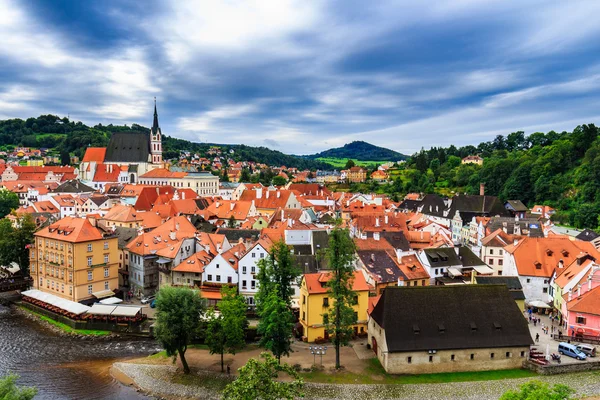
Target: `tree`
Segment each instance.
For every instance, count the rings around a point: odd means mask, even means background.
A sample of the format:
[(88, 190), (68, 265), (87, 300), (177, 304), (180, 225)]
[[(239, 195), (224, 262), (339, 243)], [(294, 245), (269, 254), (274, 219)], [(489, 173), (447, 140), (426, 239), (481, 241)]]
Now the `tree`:
[(504, 393), (500, 398), (500, 400), (566, 400), (571, 398), (571, 395), (575, 393), (573, 389), (565, 385), (558, 384), (551, 387), (546, 383), (535, 380), (533, 380), (521, 385), (519, 391), (510, 390)]
[(13, 259), (11, 261), (16, 261), (23, 273), (27, 275), (29, 272), (29, 245), (34, 243), (34, 234), (36, 230), (35, 222), (30, 214), (25, 214), (17, 218), (17, 227), (13, 232), (11, 239)]
[(345, 168), (343, 169), (349, 169), (355, 166), (355, 162), (351, 159), (348, 159), (345, 165)]
[(9, 214), (13, 210), (19, 208), (19, 199), (16, 193), (10, 191), (6, 189), (0, 189), (0, 218), (1, 218)]
[(354, 271), (354, 243), (350, 237), (348, 229), (343, 229), (338, 226), (331, 231), (329, 239), (329, 247), (326, 253), (331, 276), (327, 284), (329, 297), (333, 300), (333, 305), (324, 316), (328, 332), (333, 335), (333, 343), (335, 347), (336, 359), (336, 368), (340, 369), (340, 346), (347, 345), (352, 333), (352, 327), (356, 322), (356, 316), (353, 307), (356, 303), (355, 293), (352, 289), (353, 285)]
[(232, 214), (228, 221), (228, 228), (236, 228), (237, 224), (235, 217)]
[(237, 293), (237, 288), (224, 286), (221, 290), (222, 300), (217, 304), (221, 315), (216, 315), (215, 311), (211, 310), (208, 315), (208, 319), (206, 335), (206, 343), (211, 354), (220, 354), (221, 358), (221, 370), (224, 371), (224, 353), (235, 354), (240, 350), (245, 347), (245, 329), (247, 326), (246, 309), (247, 305), (243, 297)]
[(281, 363), (281, 355), (289, 356), (291, 349), (293, 324), (294, 319), (291, 309), (284, 299), (280, 297), (277, 283), (274, 287), (261, 301), (261, 310), (259, 317), (258, 333), (261, 337), (260, 345), (271, 351), (279, 363)]
[(229, 179), (228, 173), (226, 168), (223, 168), (222, 173), (220, 177), (221, 182), (227, 182), (231, 181)]
[(34, 398), (37, 393), (37, 389), (32, 387), (21, 388), (16, 385), (16, 381), (19, 379), (19, 375), (9, 374), (5, 376), (0, 378), (0, 399), (5, 400), (30, 400)]
[(65, 149), (64, 149), (60, 151), (60, 153), (61, 165), (65, 166), (66, 165), (70, 165), (70, 163), (71, 161), (69, 152)]
[(165, 349), (168, 356), (175, 356), (179, 355), (185, 374), (190, 374), (190, 369), (185, 358), (185, 353), (190, 342), (199, 332), (201, 325), (201, 317), (204, 311), (204, 304), (198, 292), (190, 289), (165, 286), (160, 289), (157, 296), (156, 301), (157, 310), (155, 336)]
[(294, 292), (292, 285), (302, 273), (296, 265), (295, 261), (291, 253), (290, 248), (282, 239), (272, 245), (268, 257), (259, 261), (257, 278), (259, 283), (257, 297), (257, 309), (260, 313), (261, 304), (272, 291), (276, 291), (279, 297), (284, 300), (287, 305), (291, 307), (291, 299)]
[(275, 186), (282, 186), (286, 184), (287, 183), (287, 179), (280, 175), (275, 175), (272, 180), (272, 184)]
[(242, 170), (241, 175), (239, 181), (242, 182), (250, 182), (251, 178), (250, 172), (249, 172), (248, 168), (244, 167)]
[[(222, 398), (229, 400), (271, 400), (286, 399), (291, 400), (304, 396), (303, 390), (304, 382), (297, 372), (287, 364), (280, 365), (269, 353), (262, 353), (260, 357), (264, 359), (263, 361), (252, 358), (248, 361), (246, 365), (239, 369), (239, 376), (236, 380), (225, 387)], [(281, 372), (291, 377), (291, 381), (280, 381), (276, 380)]]

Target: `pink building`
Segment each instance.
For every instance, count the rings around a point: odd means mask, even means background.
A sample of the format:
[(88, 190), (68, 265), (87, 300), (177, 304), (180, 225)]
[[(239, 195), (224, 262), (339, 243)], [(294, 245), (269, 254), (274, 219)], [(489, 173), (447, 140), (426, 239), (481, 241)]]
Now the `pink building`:
[[(600, 336), (600, 282), (596, 281), (596, 286), (577, 297), (573, 297), (571, 301), (566, 302), (567, 313), (566, 326), (567, 331), (564, 334), (573, 335)], [(590, 279), (590, 287), (592, 282)]]

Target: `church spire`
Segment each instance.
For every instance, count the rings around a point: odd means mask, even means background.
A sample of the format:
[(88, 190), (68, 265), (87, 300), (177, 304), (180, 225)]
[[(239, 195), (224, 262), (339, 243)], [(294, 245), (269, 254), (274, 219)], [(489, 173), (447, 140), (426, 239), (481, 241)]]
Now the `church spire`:
[(156, 97), (154, 97), (154, 118), (152, 130), (153, 132), (157, 132), (159, 128), (158, 119), (157, 109), (156, 102)]

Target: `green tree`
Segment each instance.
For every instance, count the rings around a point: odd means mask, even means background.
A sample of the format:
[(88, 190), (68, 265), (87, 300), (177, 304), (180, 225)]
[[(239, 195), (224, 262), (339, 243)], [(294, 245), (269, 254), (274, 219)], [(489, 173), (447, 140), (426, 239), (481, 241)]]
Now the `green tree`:
[(4, 189), (0, 189), (0, 217), (3, 217), (9, 214), (13, 210), (19, 208), (19, 199), (16, 193), (15, 193), (3, 188)]
[(30, 214), (25, 214), (17, 218), (17, 228), (13, 230), (12, 236), (10, 237), (12, 245), (12, 249), (13, 257), (10, 261), (15, 261), (20, 267), (23, 273), (27, 275), (29, 272), (29, 252), (28, 245), (34, 243), (34, 234), (36, 230), (35, 222)]
[(247, 325), (246, 309), (247, 305), (243, 297), (237, 293), (237, 288), (224, 286), (221, 290), (222, 299), (217, 305), (221, 314), (217, 315), (214, 310), (209, 311), (206, 335), (206, 343), (211, 354), (220, 354), (221, 358), (221, 368), (224, 372), (224, 353), (235, 354), (245, 347), (245, 329)]
[(281, 356), (284, 355), (288, 356), (291, 351), (292, 334), (294, 318), (291, 309), (284, 299), (280, 297), (277, 283), (274, 287), (262, 300), (258, 329), (258, 333), (261, 337), (260, 345), (271, 351), (279, 363), (281, 363)]
[(226, 168), (223, 168), (220, 178), (221, 182), (230, 182), (227, 170)]
[(237, 224), (235, 217), (233, 215), (229, 218), (228, 223), (228, 228), (236, 228)]
[(282, 186), (286, 184), (287, 183), (287, 179), (280, 175), (275, 175), (272, 180), (272, 184), (275, 186)]
[[(283, 399), (292, 400), (300, 397), (304, 397), (303, 389), (304, 383), (302, 379), (299, 375), (293, 368), (286, 364), (281, 365), (269, 353), (262, 353), (261, 357), (264, 361), (251, 358), (246, 365), (239, 369), (239, 377), (233, 382), (227, 385), (223, 392), (222, 398), (229, 400), (276, 400)], [(281, 381), (277, 380), (280, 374), (286, 374), (292, 381)]]
[(504, 393), (500, 398), (500, 400), (565, 400), (570, 399), (575, 392), (573, 389), (565, 385), (558, 384), (551, 387), (546, 383), (535, 380), (533, 380), (521, 385), (519, 390), (510, 390)]
[(248, 168), (244, 167), (242, 170), (241, 175), (239, 181), (247, 183), (250, 182), (251, 178), (250, 172), (249, 172)]
[(16, 386), (16, 382), (19, 378), (18, 375), (10, 374), (0, 378), (0, 400), (31, 400), (36, 396), (37, 392), (37, 388), (29, 387), (24, 388)]
[(267, 257), (259, 261), (257, 277), (259, 284), (257, 295), (257, 311), (260, 312), (262, 302), (268, 297), (271, 292), (276, 291), (279, 297), (284, 300), (288, 307), (291, 307), (291, 299), (294, 291), (292, 285), (301, 276), (301, 271), (297, 266), (289, 247), (282, 239), (272, 245)]
[(351, 159), (348, 159), (345, 165), (345, 168), (343, 169), (349, 169), (355, 166), (355, 162)]
[(70, 165), (70, 156), (69, 152), (65, 149), (62, 149), (60, 153), (61, 165), (65, 166), (66, 165)]
[(338, 226), (331, 231), (329, 239), (329, 247), (326, 253), (331, 276), (327, 283), (328, 289), (328, 294), (333, 303), (328, 312), (324, 315), (328, 332), (333, 336), (332, 340), (335, 348), (336, 358), (336, 368), (340, 369), (340, 347), (347, 345), (352, 335), (352, 325), (356, 324), (357, 320), (353, 307), (356, 303), (356, 295), (353, 290), (354, 268), (354, 260), (355, 248), (354, 243), (349, 234), (348, 229), (343, 229)]
[(185, 374), (190, 374), (190, 369), (185, 358), (185, 353), (191, 341), (199, 332), (201, 325), (201, 317), (204, 311), (204, 304), (198, 292), (190, 289), (165, 286), (159, 290), (156, 300), (157, 309), (155, 335), (157, 339), (165, 349), (168, 356), (175, 356), (179, 355)]

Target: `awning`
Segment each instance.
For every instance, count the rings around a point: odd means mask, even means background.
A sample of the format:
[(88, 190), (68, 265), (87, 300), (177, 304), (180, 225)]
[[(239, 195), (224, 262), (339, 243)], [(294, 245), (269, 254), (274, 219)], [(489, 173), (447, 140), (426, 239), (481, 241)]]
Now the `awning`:
[(162, 264), (164, 264), (172, 262), (172, 260), (171, 259), (163, 258), (162, 257), (157, 260), (157, 263)]
[(117, 307), (112, 305), (107, 305), (96, 303), (95, 303), (88, 312), (88, 314), (97, 315), (107, 316), (111, 314), (114, 310)]
[(100, 301), (101, 304), (111, 305), (112, 304), (118, 304), (122, 302), (123, 300), (116, 297), (108, 297), (110, 298), (106, 298)]
[(531, 307), (549, 309), (553, 307), (551, 306), (546, 303), (542, 301), (536, 300), (526, 303)]
[(448, 273), (448, 274), (452, 276), (452, 277), (461, 276), (463, 275), (461, 271), (456, 268), (452, 267), (451, 267), (447, 269)]
[(143, 308), (136, 306), (132, 306), (122, 305), (120, 306), (116, 306), (114, 310), (111, 315), (114, 316), (133, 317), (137, 315), (141, 310)]
[(61, 309), (73, 314), (78, 315), (83, 314), (91, 308), (79, 303), (64, 299), (52, 294), (43, 292), (36, 289), (21, 292), (23, 296), (29, 297)]
[(201, 297), (206, 299), (217, 300), (221, 300), (222, 298), (222, 296), (220, 292), (218, 291), (202, 291), (201, 289)]
[(494, 269), (488, 266), (483, 266), (483, 265), (481, 266), (474, 266), (473, 269), (479, 274), (492, 274), (494, 273)]
[(105, 290), (101, 291), (92, 293), (93, 296), (99, 299), (102, 299), (108, 297), (114, 296), (115, 293), (111, 290)]

